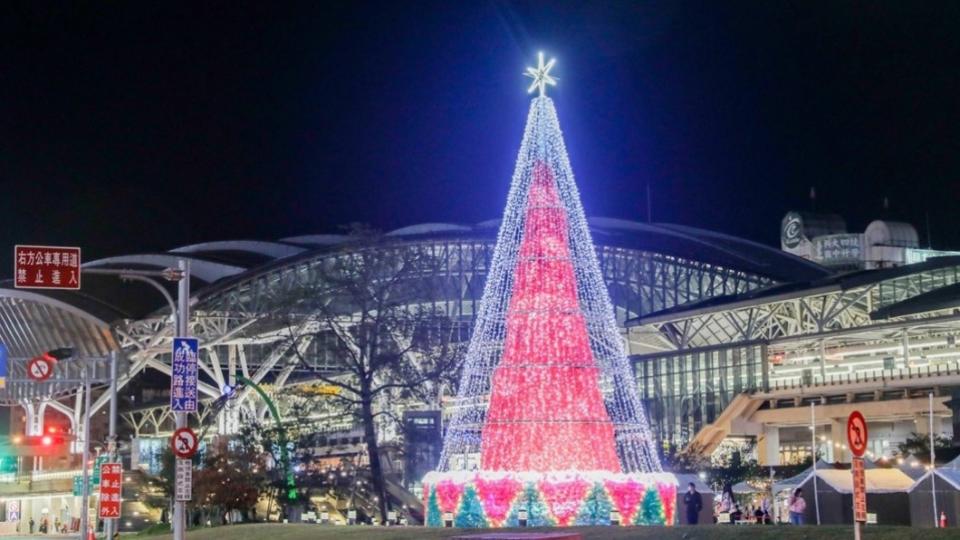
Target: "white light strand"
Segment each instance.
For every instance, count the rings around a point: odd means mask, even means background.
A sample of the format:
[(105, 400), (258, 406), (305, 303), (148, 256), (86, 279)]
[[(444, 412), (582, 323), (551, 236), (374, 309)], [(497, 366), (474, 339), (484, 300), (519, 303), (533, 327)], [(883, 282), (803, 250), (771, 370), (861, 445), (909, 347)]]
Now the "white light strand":
[(462, 374), (453, 417), (447, 429), (438, 471), (452, 471), (468, 469), (480, 453), (481, 440), (494, 371), (501, 359), (506, 332), (506, 318), (524, 229), (525, 211), (535, 164), (546, 163), (554, 173), (560, 198), (567, 215), (570, 256), (575, 274), (579, 304), (586, 321), (591, 349), (600, 372), (600, 386), (609, 419), (613, 423), (618, 456), (623, 473), (662, 471), (656, 449), (630, 367), (585, 217), (552, 100), (544, 95), (532, 101), (497, 241)]

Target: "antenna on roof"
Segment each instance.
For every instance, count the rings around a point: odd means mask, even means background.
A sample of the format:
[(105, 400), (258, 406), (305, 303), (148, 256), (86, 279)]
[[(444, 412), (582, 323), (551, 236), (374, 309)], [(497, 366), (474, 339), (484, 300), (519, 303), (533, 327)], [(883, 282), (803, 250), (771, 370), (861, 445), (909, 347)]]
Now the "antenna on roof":
[(928, 210), (925, 214), (926, 235), (927, 245), (927, 249), (932, 249), (932, 234), (929, 214)]
[(815, 186), (811, 186), (809, 194), (809, 196), (811, 203), (811, 209), (812, 211), (816, 211), (816, 193)]
[(885, 212), (889, 211), (890, 205), (888, 196), (884, 196), (883, 199), (882, 203), (882, 207)]

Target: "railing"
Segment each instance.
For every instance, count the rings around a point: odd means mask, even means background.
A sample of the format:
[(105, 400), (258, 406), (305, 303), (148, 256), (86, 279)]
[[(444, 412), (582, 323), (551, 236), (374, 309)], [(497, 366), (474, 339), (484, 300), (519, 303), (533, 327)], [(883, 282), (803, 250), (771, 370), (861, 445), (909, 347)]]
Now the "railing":
[[(31, 471), (28, 478), (32, 481), (59, 480), (68, 479), (72, 480), (77, 475), (82, 475), (82, 471), (78, 469), (76, 470), (39, 471)], [(90, 474), (92, 475), (92, 470)]]
[[(919, 366), (915, 368), (879, 369), (856, 371), (852, 373), (827, 375), (826, 381), (817, 373), (808, 378), (802, 375), (787, 377), (771, 377), (770, 386), (771, 391), (794, 389), (808, 387), (836, 386), (863, 383), (884, 383), (888, 381), (898, 381), (943, 376), (960, 375), (960, 361), (940, 362), (935, 365)], [(809, 369), (816, 371), (817, 367), (813, 366)]]

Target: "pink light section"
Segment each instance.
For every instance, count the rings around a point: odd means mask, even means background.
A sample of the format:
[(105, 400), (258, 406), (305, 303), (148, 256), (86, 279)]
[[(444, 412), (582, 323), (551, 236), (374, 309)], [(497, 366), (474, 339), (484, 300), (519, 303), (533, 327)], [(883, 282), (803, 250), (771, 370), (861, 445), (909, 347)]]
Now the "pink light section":
[(493, 375), (490, 402), (482, 434), (481, 451), (481, 469), (489, 471), (621, 471), (614, 440), (614, 428), (606, 411), (600, 390), (599, 371), (590, 348), (586, 323), (577, 298), (576, 282), (569, 246), (567, 215), (560, 199), (554, 174), (545, 163), (536, 163), (526, 203), (524, 229), (507, 315), (503, 356)]

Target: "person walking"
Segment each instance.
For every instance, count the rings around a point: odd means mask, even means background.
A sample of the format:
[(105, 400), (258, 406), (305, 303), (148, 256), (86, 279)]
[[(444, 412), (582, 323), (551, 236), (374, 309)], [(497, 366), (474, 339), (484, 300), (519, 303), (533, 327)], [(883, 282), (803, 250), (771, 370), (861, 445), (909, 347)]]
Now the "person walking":
[(791, 524), (798, 525), (803, 525), (804, 515), (806, 507), (806, 503), (803, 497), (801, 488), (797, 488), (789, 500), (789, 512)]
[(694, 482), (689, 482), (687, 492), (684, 496), (684, 502), (686, 509), (687, 525), (697, 525), (699, 514), (703, 506), (701, 494), (696, 489)]
[(34, 533), (35, 526), (35, 522), (33, 518), (31, 517), (29, 521), (29, 533), (32, 534)]

